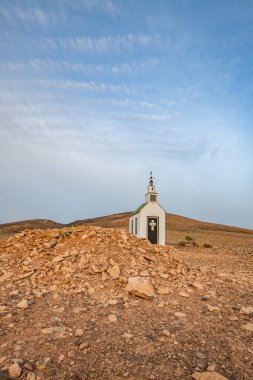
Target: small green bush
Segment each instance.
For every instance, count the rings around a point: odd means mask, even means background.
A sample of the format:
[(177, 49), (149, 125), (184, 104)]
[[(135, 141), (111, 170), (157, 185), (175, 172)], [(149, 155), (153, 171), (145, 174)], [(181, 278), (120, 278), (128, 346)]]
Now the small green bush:
[(186, 246), (187, 244), (188, 243), (184, 240), (180, 240), (178, 243), (179, 246)]
[(185, 238), (185, 240), (190, 241), (194, 240), (192, 239), (194, 238), (190, 235), (186, 235)]

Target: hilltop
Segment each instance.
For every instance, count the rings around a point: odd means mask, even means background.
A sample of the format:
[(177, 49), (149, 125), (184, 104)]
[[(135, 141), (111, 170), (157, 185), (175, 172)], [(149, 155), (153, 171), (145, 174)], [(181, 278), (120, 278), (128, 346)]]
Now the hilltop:
[[(65, 224), (45, 219), (38, 219), (21, 221), (11, 222), (13, 223), (0, 224), (0, 238), (4, 238), (20, 232), (26, 229), (41, 229), (62, 228), (70, 226), (86, 225), (90, 225), (111, 228), (124, 228), (128, 230), (128, 219), (132, 212), (125, 212), (110, 215), (76, 221)], [(175, 243), (176, 233), (201, 233), (210, 232), (244, 234), (253, 234), (253, 230), (237, 227), (224, 225), (215, 223), (205, 222), (173, 214), (167, 213), (166, 216), (166, 234), (168, 242)]]

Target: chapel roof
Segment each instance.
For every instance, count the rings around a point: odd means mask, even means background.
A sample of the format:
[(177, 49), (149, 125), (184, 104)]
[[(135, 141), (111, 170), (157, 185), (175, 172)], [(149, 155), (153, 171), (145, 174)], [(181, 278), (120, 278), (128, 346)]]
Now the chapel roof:
[(139, 212), (142, 208), (144, 208), (147, 203), (144, 203), (141, 205), (134, 211), (133, 212), (131, 215), (132, 216)]

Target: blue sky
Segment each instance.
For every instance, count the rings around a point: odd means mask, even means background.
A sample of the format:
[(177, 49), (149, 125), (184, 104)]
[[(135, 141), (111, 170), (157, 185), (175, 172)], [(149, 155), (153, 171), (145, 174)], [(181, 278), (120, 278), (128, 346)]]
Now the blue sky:
[(157, 1), (69, 0), (39, 1), (34, 0), (10, 1), (0, 0), (0, 179), (0, 223), (23, 219), (46, 218), (64, 222), (131, 210), (138, 206), (144, 199), (149, 171), (153, 170), (161, 205), (169, 212), (203, 220), (253, 228), (253, 204), (252, 199), (253, 177), (253, 131), (252, 127), (253, 111), (253, 1), (218, 0)]

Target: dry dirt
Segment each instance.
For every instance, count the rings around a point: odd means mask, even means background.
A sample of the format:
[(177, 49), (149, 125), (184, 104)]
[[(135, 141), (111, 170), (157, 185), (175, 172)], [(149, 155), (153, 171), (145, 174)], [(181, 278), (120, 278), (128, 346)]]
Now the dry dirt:
[[(253, 252), (253, 231), (202, 223), (179, 217), (168, 228), (167, 240), (170, 245), (162, 247), (152, 245), (144, 239), (138, 239), (124, 230), (128, 213), (107, 220), (103, 217), (100, 221), (102, 226), (113, 224), (113, 228), (95, 227), (100, 222), (90, 220), (90, 225), (43, 230), (27, 230), (0, 241), (0, 380), (9, 378), (9, 373), (21, 379), (33, 380), (127, 379), (190, 379), (194, 378), (216, 380), (222, 379), (240, 380), (253, 378), (253, 281), (252, 274)], [(150, 279), (156, 298), (149, 299), (133, 296), (126, 289), (130, 277)], [(194, 244), (189, 240), (187, 246), (178, 246), (178, 241), (185, 240), (186, 233), (194, 238)]]

